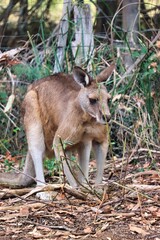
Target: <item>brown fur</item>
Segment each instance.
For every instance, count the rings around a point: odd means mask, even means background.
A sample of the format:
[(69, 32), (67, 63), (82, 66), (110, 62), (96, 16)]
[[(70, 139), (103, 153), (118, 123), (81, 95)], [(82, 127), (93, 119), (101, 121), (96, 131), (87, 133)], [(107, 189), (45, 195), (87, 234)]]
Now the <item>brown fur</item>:
[[(22, 105), (23, 111), (23, 116), (28, 145), (28, 153), (24, 170), (24, 174), (19, 174), (15, 179), (15, 175), (9, 174), (11, 175), (0, 174), (0, 183), (4, 185), (14, 186), (28, 186), (36, 175), (37, 185), (45, 183), (43, 171), (42, 161), (45, 156), (52, 157), (54, 153), (56, 157), (60, 160), (60, 158), (63, 154), (63, 150), (60, 141), (68, 143), (66, 149), (66, 153), (67, 153), (77, 150), (79, 157), (79, 163), (84, 175), (79, 171), (79, 182), (85, 182), (88, 178), (88, 169), (91, 146), (95, 151), (97, 159), (97, 183), (101, 182), (108, 143), (106, 127), (105, 123), (110, 119), (110, 114), (108, 104), (109, 95), (103, 85), (99, 85), (99, 82), (106, 80), (110, 75), (114, 69), (114, 65), (112, 65), (97, 76), (97, 81), (93, 80), (88, 74), (78, 67), (74, 69), (73, 75), (59, 73), (37, 81), (30, 85)], [(70, 184), (76, 187), (77, 183), (76, 180), (71, 173), (65, 160), (63, 162), (64, 171)], [(29, 177), (30, 174), (32, 178)]]

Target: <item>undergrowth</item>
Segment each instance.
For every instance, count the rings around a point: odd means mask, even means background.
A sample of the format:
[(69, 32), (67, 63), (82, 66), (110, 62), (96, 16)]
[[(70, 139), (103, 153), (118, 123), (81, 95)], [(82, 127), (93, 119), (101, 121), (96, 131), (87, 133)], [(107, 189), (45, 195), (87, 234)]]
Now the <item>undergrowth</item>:
[[(95, 47), (91, 62), (94, 76), (107, 64), (114, 60), (116, 63), (116, 70), (113, 76), (106, 82), (106, 86), (112, 96), (112, 100), (110, 106), (112, 117), (110, 125), (110, 138), (109, 157), (119, 157), (131, 153), (133, 149), (144, 148), (149, 149), (159, 149), (160, 105), (160, 85), (159, 81), (160, 67), (160, 45), (155, 42), (152, 48), (148, 50), (148, 44), (138, 42), (137, 49), (131, 50), (131, 57), (134, 62), (143, 56), (142, 61), (139, 62), (136, 67), (125, 76), (126, 70), (124, 56), (130, 50), (110, 45), (106, 43), (100, 44)], [(34, 80), (47, 76), (53, 72), (54, 54), (56, 50), (55, 42), (49, 47), (50, 51), (39, 49), (31, 40), (33, 59), (28, 63), (22, 58), (22, 64), (11, 67), (11, 71), (17, 82), (15, 86), (15, 92), (16, 98), (12, 106), (12, 110), (6, 113), (3, 112), (5, 106), (11, 93), (12, 85), (8, 75), (4, 68), (0, 73), (2, 81), (0, 81), (0, 144), (1, 154), (5, 156), (8, 151), (14, 156), (19, 155), (19, 152), (25, 153), (27, 148), (22, 122), (20, 121), (21, 109), (20, 105), (27, 87)], [(74, 59), (68, 57), (71, 51), (71, 45), (66, 48), (64, 67), (64, 71), (70, 72), (74, 64)], [(49, 171), (53, 169), (55, 165), (53, 161), (49, 163), (46, 160), (45, 165)], [(84, 63), (84, 67), (87, 67), (87, 63)]]

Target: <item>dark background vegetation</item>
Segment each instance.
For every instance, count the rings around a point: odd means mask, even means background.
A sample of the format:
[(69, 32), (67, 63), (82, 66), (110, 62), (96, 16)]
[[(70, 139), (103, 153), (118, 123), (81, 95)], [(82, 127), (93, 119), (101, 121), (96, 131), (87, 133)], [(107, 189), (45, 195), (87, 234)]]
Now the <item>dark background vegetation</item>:
[[(51, 0), (44, 0), (46, 1), (38, 0), (10, 0), (6, 1), (1, 1), (0, 6), (0, 48), (3, 50), (10, 48), (16, 47), (23, 44), (23, 40), (28, 41), (28, 34), (33, 35), (40, 34), (41, 24), (43, 23), (44, 30), (47, 38), (53, 33), (54, 29), (57, 25), (62, 15), (63, 1)], [(80, 4), (85, 2), (89, 3), (92, 7), (93, 18), (94, 24), (94, 33), (105, 38), (105, 42), (107, 34), (110, 34), (110, 25), (114, 15), (122, 6), (123, 1), (116, 0), (112, 0), (105, 1), (101, 0), (93, 1), (95, 0), (87, 1), (78, 1), (78, 0), (74, 2)], [(154, 36), (159, 28), (160, 16), (159, 9), (160, 11), (160, 4), (158, 0), (150, 1), (142, 0), (140, 6), (139, 12), (140, 16), (140, 27), (140, 32), (150, 39)], [(122, 26), (123, 25), (122, 20), (123, 8), (117, 15), (115, 21), (115, 25), (117, 33), (122, 37), (124, 33)], [(133, 4), (140, 1), (126, 1), (128, 5), (129, 3)], [(128, 21), (130, 17), (128, 14)]]

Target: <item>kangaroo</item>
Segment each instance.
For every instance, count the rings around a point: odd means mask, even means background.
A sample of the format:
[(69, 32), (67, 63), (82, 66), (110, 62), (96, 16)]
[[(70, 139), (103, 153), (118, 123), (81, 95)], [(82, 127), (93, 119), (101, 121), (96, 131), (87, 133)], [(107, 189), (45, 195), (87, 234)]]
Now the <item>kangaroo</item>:
[(66, 155), (76, 150), (78, 157), (78, 161), (80, 169), (78, 175), (75, 177), (72, 173), (71, 169), (65, 158), (63, 158), (63, 166), (64, 172), (68, 181), (71, 186), (76, 187), (78, 182), (83, 183), (88, 180), (89, 164), (91, 149), (93, 148), (96, 157), (97, 169), (96, 184), (99, 184), (102, 180), (106, 155), (108, 147), (108, 136), (106, 124), (110, 119), (110, 111), (108, 106), (108, 102), (110, 95), (107, 91), (105, 86), (101, 83), (107, 79), (112, 73), (115, 67), (112, 63), (108, 68), (104, 69), (96, 78), (95, 80), (86, 72), (79, 67), (74, 67), (73, 74), (58, 73), (36, 81), (30, 85), (22, 104), (24, 126), (26, 134), (28, 146), (28, 150), (23, 173), (0, 173), (0, 185), (3, 185), (15, 188), (20, 187), (25, 187), (30, 185), (36, 180), (37, 186), (45, 184), (45, 181), (43, 167), (43, 160), (46, 155), (49, 159), (54, 156), (59, 160), (65, 155), (62, 146), (61, 141), (66, 143)]

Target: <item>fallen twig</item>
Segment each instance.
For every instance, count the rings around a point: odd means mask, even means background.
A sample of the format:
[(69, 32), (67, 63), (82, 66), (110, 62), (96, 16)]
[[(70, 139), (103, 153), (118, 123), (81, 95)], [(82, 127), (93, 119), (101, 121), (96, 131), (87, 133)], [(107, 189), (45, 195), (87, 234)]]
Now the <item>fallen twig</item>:
[(156, 175), (160, 176), (160, 173), (157, 171), (153, 170), (149, 170), (149, 171), (140, 172), (132, 174), (128, 174), (130, 175), (126, 176), (126, 179), (132, 178), (135, 177), (133, 178), (146, 175)]
[(4, 199), (17, 196), (21, 196), (27, 193), (33, 189), (31, 188), (24, 188), (20, 189), (4, 189), (0, 190), (0, 199)]
[(110, 217), (130, 217), (135, 216), (135, 213), (133, 212), (123, 213), (125, 212), (121, 213), (123, 212), (119, 213), (121, 212), (116, 212), (112, 213), (107, 214), (109, 213), (106, 214), (103, 214), (103, 216)]
[(160, 190), (160, 186), (151, 185), (147, 185), (143, 184), (144, 185), (140, 184), (128, 184), (130, 185), (126, 185), (126, 187), (132, 189), (130, 188), (135, 188), (139, 190), (149, 191)]
[[(0, 207), (0, 212), (3, 211), (4, 212), (8, 210), (15, 211), (16, 210), (20, 210), (21, 207), (22, 209), (22, 205), (18, 205), (20, 206), (4, 206)], [(27, 202), (26, 206), (29, 208), (40, 208), (46, 205), (43, 203), (41, 203), (37, 202), (39, 203), (34, 203), (28, 204)]]
[(67, 184), (49, 184), (44, 186), (33, 188), (15, 189), (4, 189), (0, 191), (0, 198), (2, 199), (11, 197), (15, 197), (15, 194), (17, 197), (17, 195), (21, 196), (21, 199), (16, 199), (15, 202), (17, 202), (21, 200), (22, 199), (26, 199), (30, 196), (39, 192), (52, 191), (64, 189), (62, 190), (70, 195), (75, 197), (79, 199), (85, 200), (87, 199), (87, 195), (84, 193), (78, 190), (73, 188)]

